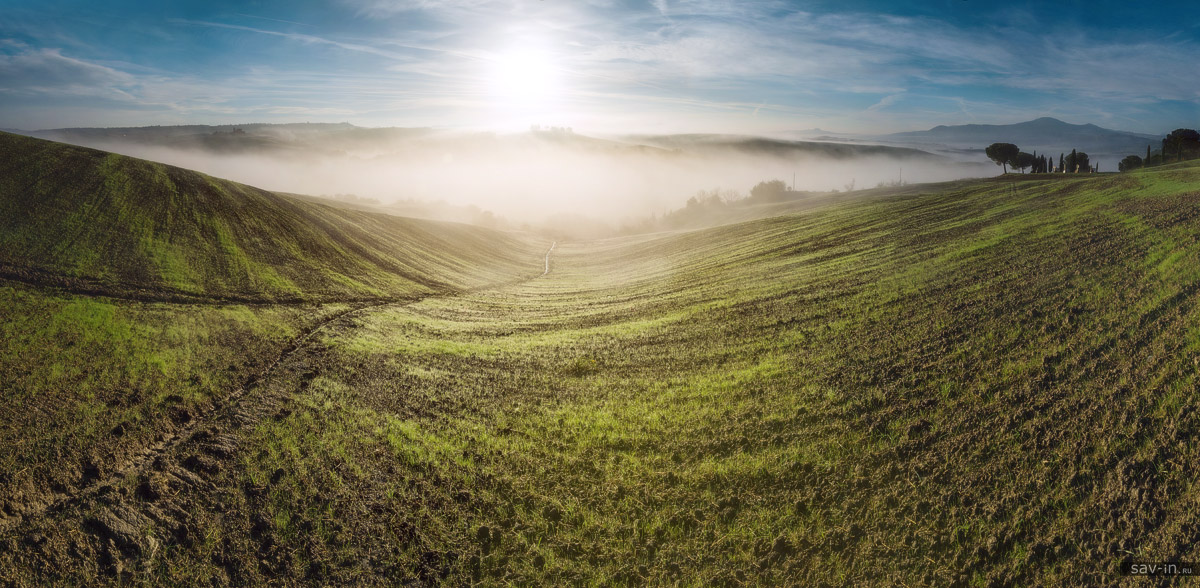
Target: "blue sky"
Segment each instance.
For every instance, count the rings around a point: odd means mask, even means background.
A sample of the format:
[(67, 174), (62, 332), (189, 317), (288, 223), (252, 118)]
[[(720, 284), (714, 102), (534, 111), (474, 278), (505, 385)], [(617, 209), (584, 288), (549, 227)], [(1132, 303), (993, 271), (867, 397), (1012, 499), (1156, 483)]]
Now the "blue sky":
[(983, 2), (977, 0), (756, 2), (591, 0), (353, 0), (307, 1), (85, 2), (0, 0), (0, 127), (29, 129), (71, 126), (122, 126), (264, 122), (350, 122), (366, 126), (423, 126), (503, 130), (527, 128), (532, 124), (571, 126), (582, 132), (769, 132), (817, 127), (840, 132), (903, 131), (947, 124), (1019, 122), (1041, 116), (1147, 133), (1200, 126), (1200, 10), (1194, 0), (1153, 4), (1071, 0)]

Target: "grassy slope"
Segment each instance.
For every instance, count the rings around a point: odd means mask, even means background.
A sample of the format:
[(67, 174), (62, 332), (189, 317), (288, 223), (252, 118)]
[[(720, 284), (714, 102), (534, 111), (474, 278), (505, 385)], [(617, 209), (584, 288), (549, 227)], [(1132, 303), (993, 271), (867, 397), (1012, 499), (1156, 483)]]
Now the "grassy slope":
[(216, 298), (317, 301), (400, 297), (460, 289), (512, 278), (523, 271), (535, 276), (541, 241), (462, 225), (414, 220), (331, 207), (284, 196), (183, 169), (104, 152), (0, 132), (0, 265), (10, 273), (44, 279), (46, 275), (101, 291), (152, 291)]
[[(379, 309), (333, 326), (263, 385), (291, 402), (252, 428), (231, 460), (211, 474), (214, 488), (145, 499), (128, 479), (115, 493), (148, 512), (187, 508), (187, 541), (152, 520), (137, 531), (159, 539), (122, 578), (153, 583), (253, 583), (282, 578), (316, 584), (430, 582), (509, 584), (862, 585), (1117, 584), (1116, 565), (1124, 558), (1195, 560), (1200, 507), (1189, 465), (1197, 459), (1194, 387), (1200, 352), (1200, 243), (1197, 238), (1200, 167), (1184, 164), (1118, 176), (999, 178), (689, 233), (558, 246), (551, 275), (524, 284)], [(95, 301), (14, 289), (4, 293), (21, 314), (61, 316), (57, 322), (19, 321), (14, 333), (33, 333), (49, 351), (8, 351), (3, 368), (39, 387), (58, 352), (84, 365), (125, 358), (99, 378), (130, 378), (94, 389), (155, 389), (137, 375), (164, 369), (200, 376), (239, 360), (230, 356), (173, 369), (154, 342), (206, 350), (215, 338), (248, 349), (284, 339), (298, 318), (267, 316), (238, 321), (239, 307), (211, 307), (228, 315), (187, 319), (209, 307), (129, 304), (117, 311), (89, 308)], [(33, 537), (0, 537), (0, 579), (83, 583), (119, 569), (93, 558), (86, 527), (63, 518)], [(33, 416), (10, 426), (19, 433), (39, 426)]]
[(909, 195), (691, 233), (559, 246), (551, 275), (523, 285), (383, 310), (327, 333), (298, 360), (307, 372), (271, 383), (295, 397), (284, 417), (257, 425), (233, 468), (222, 470), (217, 487), (249, 489), (190, 499), (204, 540), (151, 557), (145, 577), (186, 582), (199, 577), (238, 584), (284, 576), (315, 583), (398, 582), (407, 578), (493, 585), (638, 583), (698, 585), (1111, 585), (1123, 558), (1195, 560), (1200, 497), (1188, 465), (1197, 459), (1196, 365), (1200, 358), (1200, 243), (1197, 238), (1200, 167), (1182, 165), (1118, 176), (1005, 178), (969, 183), (947, 192)]
[[(301, 201), (181, 169), (77, 147), (0, 133), (0, 271), (18, 281), (0, 279), (0, 446), (16, 449), (0, 453), (0, 522), (112, 474), (121, 463), (212, 410), (273, 361), (293, 339), (324, 320), (369, 299), (413, 299), (540, 275), (546, 241), (460, 225), (422, 221), (345, 210)], [(307, 304), (236, 304), (299, 299)], [(68, 287), (47, 289), (21, 281)], [(206, 304), (174, 303), (163, 300), (200, 301)], [(84, 295), (81, 290), (120, 297)]]
[(6, 315), (0, 326), (0, 444), (14, 449), (0, 454), (0, 526), (31, 509), (40, 508), (69, 493), (111, 476), (123, 463), (211, 411), (274, 360), (293, 339), (320, 321), (351, 308), (344, 304), (260, 306), (200, 304), (144, 303), (45, 291), (25, 286), (0, 283), (0, 307)]

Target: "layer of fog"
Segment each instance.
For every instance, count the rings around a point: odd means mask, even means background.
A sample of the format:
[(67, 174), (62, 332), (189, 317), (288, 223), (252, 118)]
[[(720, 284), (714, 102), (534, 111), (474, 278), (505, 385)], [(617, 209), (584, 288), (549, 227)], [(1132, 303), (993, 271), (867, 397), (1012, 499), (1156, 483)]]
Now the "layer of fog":
[(746, 194), (761, 180), (780, 179), (804, 192), (870, 188), (880, 184), (928, 182), (995, 174), (994, 166), (980, 162), (966, 163), (919, 154), (871, 155), (822, 154), (820, 146), (803, 151), (777, 145), (747, 147), (735, 141), (702, 142), (672, 141), (668, 148), (596, 139), (570, 133), (541, 131), (511, 135), (453, 135), (429, 133), (419, 136), (343, 144), (331, 142), (323, 146), (320, 136), (253, 149), (167, 146), (160, 142), (66, 138), (72, 142), (186, 168), (270, 190), (313, 195), (340, 195), (344, 199), (389, 204), (408, 201), (443, 202), (453, 207), (480, 208), (519, 223), (541, 224), (548, 219), (582, 216), (613, 224), (682, 207), (697, 191), (719, 189)]

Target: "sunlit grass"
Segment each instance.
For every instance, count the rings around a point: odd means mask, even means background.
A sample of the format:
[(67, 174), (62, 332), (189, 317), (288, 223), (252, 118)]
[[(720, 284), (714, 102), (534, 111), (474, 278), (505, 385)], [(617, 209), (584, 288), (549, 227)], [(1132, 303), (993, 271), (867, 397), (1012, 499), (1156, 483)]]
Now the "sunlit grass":
[[(950, 191), (883, 198), (704, 230), (588, 243), (559, 243), (550, 274), (497, 287), (380, 306), (323, 329), (262, 386), (280, 400), (269, 417), (245, 428), (234, 467), (219, 473), (221, 515), (197, 522), (205, 534), (192, 548), (161, 552), (152, 578), (170, 585), (217, 577), (319, 584), (426, 583), (501, 585), (1009, 585), (1104, 584), (1125, 552), (1148, 558), (1194, 556), (1190, 530), (1200, 514), (1186, 466), (1197, 458), (1193, 391), (1200, 344), (1194, 166), (1131, 175), (961, 182)], [(242, 335), (264, 349), (296, 333), (302, 315), (273, 307), (141, 307), (13, 290), (7, 293), (23, 309), (56, 319), (8, 325), (5, 367), (47, 358), (30, 380), (29, 394), (61, 393), (73, 378), (96, 378), (65, 409), (89, 438), (100, 438), (115, 418), (155, 418), (153, 410), (104, 405), (105, 379), (132, 373), (156, 403), (182, 378), (199, 403), (230, 377), (204, 376), (234, 360), (222, 337)], [(86, 376), (55, 354), (86, 365), (103, 346), (125, 362)]]
[[(1083, 403), (1122, 406), (1112, 387), (1162, 390), (1150, 413), (1178, 419), (1195, 376), (1186, 358), (1198, 344), (1192, 335), (1151, 343), (1144, 331), (1192, 333), (1190, 307), (1163, 313), (1193, 279), (1196, 244), (1155, 223), (1127, 222), (1119, 211), (1140, 206), (1144, 184), (1154, 185), (1155, 175), (1035, 182), (857, 204), (699, 232), (593, 244), (559, 244), (553, 274), (525, 285), (414, 304), (369, 315), (358, 328), (330, 333), (323, 341), (337, 357), (325, 377), (345, 382), (343, 411), (387, 434), (402, 480), (368, 482), (396, 501), (433, 501), (439, 510), (419, 515), (425, 544), (456, 558), (439, 560), (453, 578), (490, 584), (562, 583), (815, 584), (867, 581), (881, 572), (863, 561), (892, 562), (891, 578), (915, 581), (985, 583), (991, 578), (1064, 578), (1079, 573), (1081, 551), (1046, 563), (1046, 544), (1075, 544), (1099, 499), (1093, 490), (1062, 483), (1063, 472), (1087, 469), (1097, 481), (1113, 460), (1152, 450), (1152, 443), (1122, 444), (1122, 434), (1083, 433), (1074, 444), (1043, 447), (1032, 442), (1056, 430), (1059, 409)], [(1030, 504), (1006, 515), (978, 516), (977, 505), (1007, 504), (1010, 488)], [(380, 467), (364, 439), (357, 458)], [(435, 500), (414, 495), (414, 480), (427, 493), (436, 481)], [(456, 503), (454, 487), (468, 490), (471, 499)], [(1044, 397), (1034, 413), (1021, 405)]]

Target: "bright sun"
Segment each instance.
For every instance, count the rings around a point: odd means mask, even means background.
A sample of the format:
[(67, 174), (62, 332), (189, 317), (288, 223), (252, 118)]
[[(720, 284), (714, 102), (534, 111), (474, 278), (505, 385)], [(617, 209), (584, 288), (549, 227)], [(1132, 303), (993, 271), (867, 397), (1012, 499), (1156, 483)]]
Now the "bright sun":
[[(491, 64), (488, 82), (490, 98), (499, 116), (508, 119), (519, 119), (547, 115), (557, 107), (562, 95), (561, 75), (547, 52), (528, 49), (515, 49), (497, 56)], [(536, 120), (523, 121), (509, 120), (526, 124), (541, 122)]]

